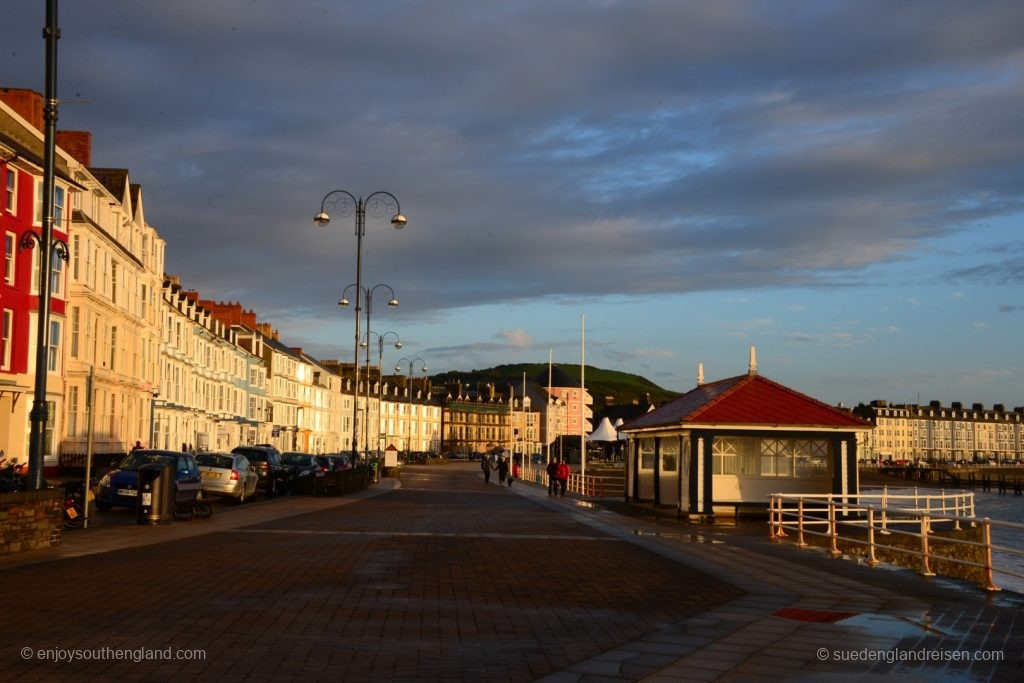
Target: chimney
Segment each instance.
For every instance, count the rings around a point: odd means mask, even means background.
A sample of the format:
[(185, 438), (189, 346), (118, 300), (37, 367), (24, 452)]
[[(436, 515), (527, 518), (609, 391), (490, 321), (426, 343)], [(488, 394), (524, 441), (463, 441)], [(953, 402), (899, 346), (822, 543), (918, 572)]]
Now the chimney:
[(27, 89), (19, 88), (0, 88), (0, 99), (38, 131), (43, 131), (43, 94)]
[(751, 346), (749, 354), (749, 368), (748, 375), (754, 376), (758, 374), (757, 369), (756, 350), (756, 346)]
[(703, 362), (698, 363), (697, 370), (697, 386), (701, 386), (705, 383)]
[(57, 131), (57, 135), (56, 142), (58, 146), (87, 168), (91, 167), (91, 133), (87, 131)]

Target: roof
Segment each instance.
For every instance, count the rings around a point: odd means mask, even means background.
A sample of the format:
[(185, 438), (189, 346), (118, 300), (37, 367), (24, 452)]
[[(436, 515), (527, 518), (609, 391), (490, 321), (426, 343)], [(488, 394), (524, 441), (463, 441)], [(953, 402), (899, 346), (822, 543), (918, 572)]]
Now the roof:
[(759, 375), (748, 374), (701, 385), (661, 407), (623, 425), (619, 431), (632, 431), (649, 428), (679, 426), (688, 424), (751, 425), (866, 428), (871, 426), (868, 422), (850, 413), (834, 407)]

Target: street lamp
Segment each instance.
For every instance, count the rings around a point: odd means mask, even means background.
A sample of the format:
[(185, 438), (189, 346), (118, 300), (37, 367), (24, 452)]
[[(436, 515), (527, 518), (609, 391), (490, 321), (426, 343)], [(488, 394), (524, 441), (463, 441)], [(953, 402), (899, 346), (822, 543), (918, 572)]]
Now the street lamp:
[[(357, 302), (359, 293), (362, 293), (366, 301), (366, 319), (367, 339), (370, 332), (373, 295), (377, 289), (384, 288), (388, 290), (391, 297), (387, 304), (391, 308), (397, 308), (399, 303), (392, 288), (386, 284), (379, 284), (367, 289), (355, 284), (350, 284), (344, 289), (342, 298), (338, 301), (339, 307), (346, 308), (350, 303), (346, 295), (350, 288), (354, 288), (357, 293)], [(364, 422), (364, 449), (369, 447), (368, 435), (370, 383), (370, 365), (369, 346), (365, 344), (366, 350), (366, 402), (364, 406), (365, 413)], [(364, 346), (364, 338), (360, 338), (359, 345)], [(358, 348), (357, 346), (356, 362), (358, 368)], [(358, 400), (358, 378), (357, 380), (356, 391)]]
[[(360, 329), (362, 258), (362, 239), (365, 232), (367, 208), (373, 218), (382, 218), (388, 211), (393, 202), (396, 211), (390, 220), (391, 225), (397, 229), (404, 228), (408, 220), (401, 213), (398, 199), (391, 193), (384, 191), (373, 192), (364, 199), (356, 197), (346, 190), (339, 189), (326, 194), (322, 200), (321, 209), (314, 217), (314, 222), (322, 228), (330, 222), (330, 211), (336, 212), (343, 216), (355, 215), (355, 232), (357, 240), (355, 327), (354, 340), (354, 367), (356, 394), (359, 386), (359, 343), (361, 338)], [(354, 463), (358, 458), (358, 433), (357, 424), (358, 400), (353, 405), (352, 452)]]
[(408, 380), (407, 384), (408, 406), (407, 455), (407, 459), (411, 458), (412, 434), (412, 380), (413, 370), (415, 362), (419, 361), (421, 365), (420, 371), (426, 373), (428, 369), (423, 359), (419, 357), (411, 359), (404, 357), (396, 363), (395, 372), (401, 372), (401, 364), (404, 360), (408, 362)]
[[(401, 349), (403, 345), (397, 333), (390, 331), (380, 334), (368, 330), (364, 338), (363, 344), (367, 349), (367, 357), (369, 353), (369, 339), (371, 334), (376, 335), (378, 340), (379, 354), (378, 370), (380, 375), (378, 383), (378, 414), (377, 427), (376, 450), (379, 454), (381, 446), (380, 412), (382, 408), (382, 385), (383, 367), (382, 363), (384, 343), (389, 335), (393, 335), (395, 340), (394, 344), (394, 348)], [(367, 377), (369, 381), (369, 363), (367, 363)], [(364, 431), (364, 441), (369, 441)]]
[(52, 251), (56, 251), (59, 257), (68, 262), (68, 245), (62, 241), (53, 239), (54, 218), (54, 199), (58, 100), (56, 95), (57, 75), (57, 41), (60, 36), (57, 20), (57, 0), (46, 0), (46, 24), (43, 31), (45, 43), (45, 94), (43, 115), (44, 129), (41, 231), (39, 235), (26, 231), (20, 244), (21, 248), (31, 248), (34, 241), (40, 250), (40, 271), (38, 298), (37, 335), (34, 400), (30, 413), (30, 428), (27, 489), (42, 490), (45, 484), (43, 478), (45, 435), (48, 418), (47, 391), (46, 391), (50, 334), (50, 287)]

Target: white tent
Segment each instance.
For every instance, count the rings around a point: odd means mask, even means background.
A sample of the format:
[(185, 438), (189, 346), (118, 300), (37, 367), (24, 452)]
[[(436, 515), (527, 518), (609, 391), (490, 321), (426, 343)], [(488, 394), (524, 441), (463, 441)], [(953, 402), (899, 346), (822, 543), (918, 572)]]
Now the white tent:
[[(616, 420), (613, 427), (617, 430), (625, 423), (621, 417)], [(628, 436), (624, 433), (618, 435), (618, 440), (627, 440)]]
[(603, 442), (613, 442), (617, 440), (618, 436), (616, 429), (612, 425), (608, 417), (605, 417), (594, 431), (588, 436), (587, 441), (592, 442), (600, 441)]

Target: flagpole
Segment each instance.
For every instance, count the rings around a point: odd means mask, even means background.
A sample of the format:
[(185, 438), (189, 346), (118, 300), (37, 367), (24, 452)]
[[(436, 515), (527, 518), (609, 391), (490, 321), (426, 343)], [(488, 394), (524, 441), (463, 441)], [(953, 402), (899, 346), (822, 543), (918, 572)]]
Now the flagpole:
[(585, 319), (585, 315), (581, 315), (581, 377), (580, 381), (581, 385), (580, 404), (580, 432), (581, 454), (581, 477), (585, 476), (586, 464), (586, 445), (585, 414)]

